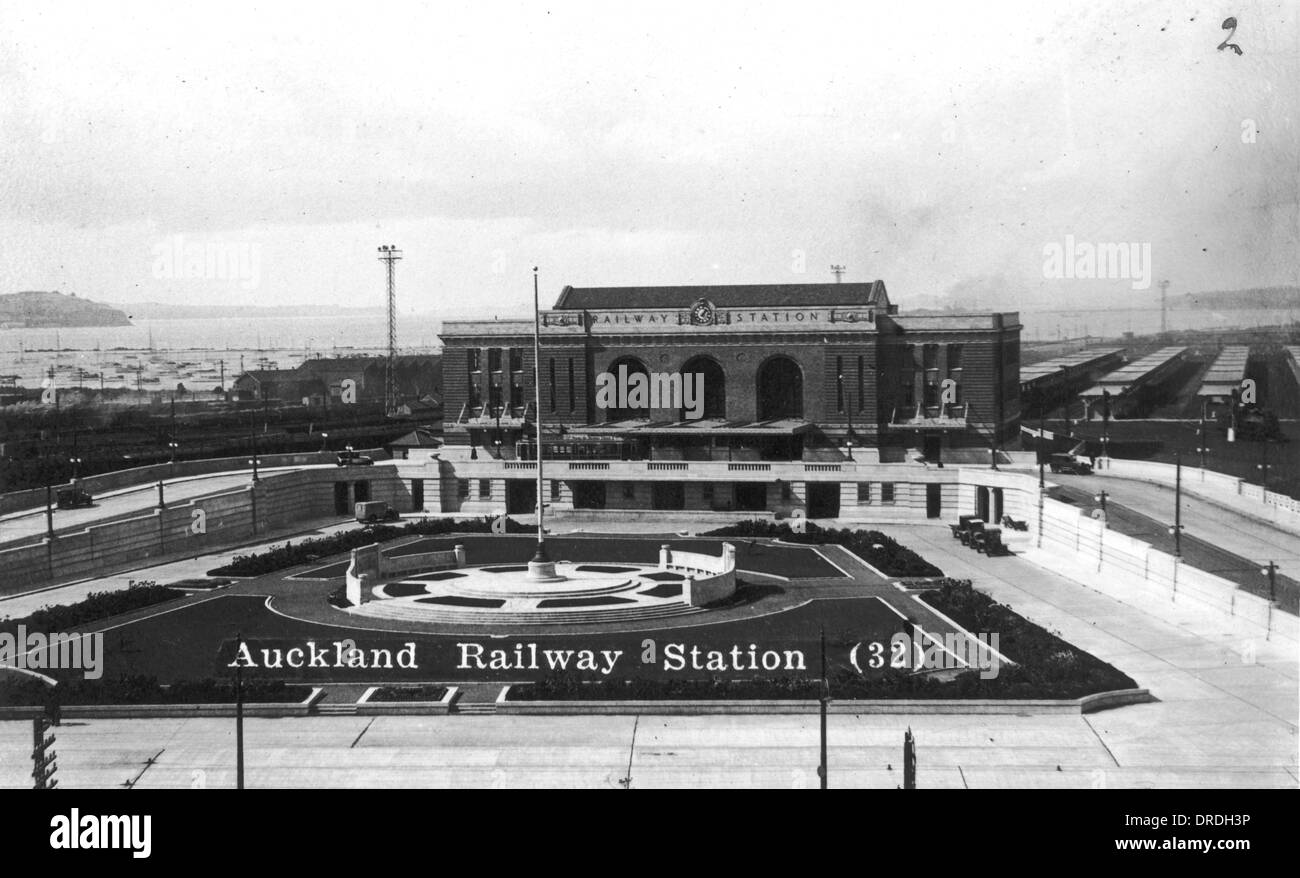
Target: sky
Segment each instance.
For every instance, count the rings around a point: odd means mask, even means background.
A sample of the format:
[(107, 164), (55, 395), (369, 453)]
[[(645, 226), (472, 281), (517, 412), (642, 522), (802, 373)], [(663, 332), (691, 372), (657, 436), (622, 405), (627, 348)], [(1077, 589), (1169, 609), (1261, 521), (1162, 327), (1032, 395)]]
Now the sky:
[[(1300, 283), (1300, 141), (1296, 129), (1300, 3), (1253, 0), (1228, 9), (1185, 2), (881, 3), (207, 3), (204, 10), (168, 3), (0, 3), (0, 292), (50, 288), (117, 303), (383, 306), (385, 287), (378, 246), (397, 245), (400, 308), (456, 316), (505, 311), (532, 301), (532, 266), (539, 266), (544, 307), (566, 286), (829, 282), (836, 263), (850, 282), (880, 279), (903, 308), (940, 302), (973, 307), (1035, 308), (1156, 304), (1162, 279), (1172, 294)], [(1136, 263), (1105, 278), (1064, 277), (1047, 256), (1083, 245), (1129, 244), (1151, 255), (1143, 286)], [(1225, 15), (1235, 15), (1237, 53), (1221, 48)]]

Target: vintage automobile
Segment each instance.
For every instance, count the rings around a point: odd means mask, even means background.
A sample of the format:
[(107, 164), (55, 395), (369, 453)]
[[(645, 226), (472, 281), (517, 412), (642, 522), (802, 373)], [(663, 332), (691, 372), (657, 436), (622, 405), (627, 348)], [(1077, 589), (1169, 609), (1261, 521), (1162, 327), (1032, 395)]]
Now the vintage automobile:
[(74, 485), (58, 489), (56, 496), (57, 506), (61, 509), (68, 509), (89, 507), (93, 506), (93, 496), (79, 485)]
[(399, 514), (384, 501), (363, 501), (355, 504), (355, 517), (358, 522), (365, 524), (372, 524), (399, 519)]
[(336, 461), (338, 466), (368, 466), (373, 464), (373, 459), (354, 451), (348, 450), (337, 453)]
[(1049, 456), (1048, 465), (1053, 473), (1063, 473), (1081, 475), (1093, 474), (1093, 468), (1091, 463), (1073, 454), (1063, 453), (1055, 453)]

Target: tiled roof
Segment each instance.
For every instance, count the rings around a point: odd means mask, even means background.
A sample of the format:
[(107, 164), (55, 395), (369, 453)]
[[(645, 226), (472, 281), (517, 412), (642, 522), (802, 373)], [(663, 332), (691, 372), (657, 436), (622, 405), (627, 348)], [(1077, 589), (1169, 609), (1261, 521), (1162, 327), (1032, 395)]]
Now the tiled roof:
[(701, 297), (721, 308), (752, 307), (851, 306), (874, 305), (884, 307), (889, 302), (883, 281), (866, 283), (765, 284), (757, 285), (683, 286), (578, 288), (566, 286), (555, 306), (555, 310), (652, 309), (686, 309)]

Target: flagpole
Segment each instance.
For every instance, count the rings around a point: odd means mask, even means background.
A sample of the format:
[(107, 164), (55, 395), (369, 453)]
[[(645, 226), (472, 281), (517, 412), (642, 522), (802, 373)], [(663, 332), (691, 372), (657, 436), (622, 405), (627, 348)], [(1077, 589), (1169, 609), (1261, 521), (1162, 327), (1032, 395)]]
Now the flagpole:
[[(536, 493), (537, 535), (537, 548), (530, 565), (546, 566), (549, 561), (545, 546), (543, 521), (544, 513), (544, 493), (542, 424), (541, 409), (540, 368), (540, 316), (538, 282), (538, 268), (534, 266), (534, 371), (537, 484)], [(550, 575), (554, 576), (554, 570), (551, 566)]]

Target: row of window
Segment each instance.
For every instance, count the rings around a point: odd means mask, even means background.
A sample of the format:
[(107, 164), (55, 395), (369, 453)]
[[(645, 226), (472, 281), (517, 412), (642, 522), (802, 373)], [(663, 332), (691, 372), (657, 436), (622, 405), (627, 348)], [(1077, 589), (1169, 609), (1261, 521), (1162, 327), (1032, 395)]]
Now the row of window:
[[(523, 408), (526, 404), (523, 348), (487, 348), (487, 415), (499, 410)], [(468, 404), (471, 409), (484, 408), (483, 389), (483, 349), (471, 348), (466, 350), (466, 360), (468, 384)], [(548, 361), (548, 400), (550, 413), (558, 412), (557, 387), (557, 361), (551, 357)], [(567, 403), (569, 413), (576, 410), (575, 364), (573, 358), (567, 358)], [(508, 383), (502, 369), (503, 355), (508, 362), (510, 372)], [(509, 392), (508, 399), (505, 394), (507, 387)]]
[[(873, 482), (859, 482), (857, 486), (857, 504), (866, 505), (873, 503)], [(895, 502), (895, 482), (879, 483), (880, 504), (891, 504)], [(492, 500), (492, 479), (478, 479), (478, 500)], [(636, 482), (619, 482), (624, 500), (635, 500)], [(458, 499), (467, 500), (470, 494), (470, 479), (457, 479)], [(706, 482), (701, 484), (702, 499), (710, 503), (714, 498), (714, 483)], [(561, 496), (561, 482), (553, 479), (550, 483), (550, 499), (557, 502)], [(792, 499), (792, 491), (790, 482), (781, 481), (781, 497), (784, 502)]]

